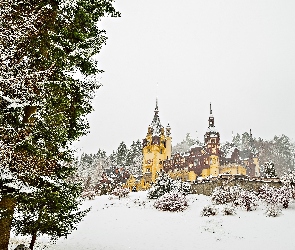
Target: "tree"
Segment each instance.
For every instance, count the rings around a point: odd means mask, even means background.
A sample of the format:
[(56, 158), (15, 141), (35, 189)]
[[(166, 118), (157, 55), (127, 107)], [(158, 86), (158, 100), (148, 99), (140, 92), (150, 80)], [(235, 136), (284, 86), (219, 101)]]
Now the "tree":
[(38, 183), (35, 185), (36, 191), (28, 194), (23, 195), (20, 197), (20, 201), (17, 207), (17, 215), (13, 223), (16, 232), (23, 235), (31, 235), (30, 249), (33, 249), (38, 235), (43, 234), (47, 234), (53, 239), (63, 236), (67, 236), (72, 230), (76, 229), (76, 225), (85, 215), (90, 209), (82, 211), (76, 211), (81, 202), (82, 201), (78, 199), (82, 188), (78, 183), (73, 183), (66, 180), (55, 179), (56, 183), (52, 183), (52, 180), (46, 177), (42, 177), (38, 179)]
[[(0, 224), (0, 249), (7, 249), (14, 209), (26, 189), (30, 194), (36, 185), (35, 181), (41, 176), (58, 177), (63, 180), (67, 177), (61, 171), (64, 167), (63, 162), (70, 162), (73, 158), (70, 148), (70, 144), (79, 137), (87, 133), (88, 125), (85, 116), (92, 111), (91, 100), (99, 86), (94, 75), (100, 72), (92, 56), (99, 52), (106, 40), (105, 31), (99, 30), (96, 24), (104, 15), (119, 16), (112, 5), (112, 0), (103, 1), (79, 0), (75, 1), (57, 0), (24, 1), (12, 0), (5, 0), (0, 2), (0, 52), (1, 56), (0, 77), (0, 147), (1, 177), (0, 181), (1, 193), (0, 209), (1, 213)], [(81, 75), (79, 79), (74, 77), (75, 72)]]
[(127, 159), (128, 150), (126, 144), (123, 142), (121, 142), (116, 152), (117, 160), (117, 165), (122, 167), (125, 166), (126, 166), (126, 157)]
[(197, 139), (195, 139), (191, 138), (190, 133), (188, 133), (187, 132), (186, 137), (182, 142), (176, 144), (172, 149), (172, 153), (177, 153), (175, 152), (183, 153), (188, 152), (193, 145), (197, 146), (201, 146), (203, 144)]
[(269, 178), (273, 178), (277, 177), (276, 172), (274, 167), (274, 163), (270, 162), (265, 162), (263, 171), (264, 173), (264, 177)]

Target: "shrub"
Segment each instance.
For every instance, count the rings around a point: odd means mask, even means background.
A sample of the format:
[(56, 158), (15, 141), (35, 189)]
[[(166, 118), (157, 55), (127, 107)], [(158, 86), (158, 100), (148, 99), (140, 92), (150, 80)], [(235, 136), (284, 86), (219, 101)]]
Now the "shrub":
[(167, 193), (157, 199), (154, 204), (154, 207), (160, 210), (165, 211), (170, 211), (175, 212), (182, 211), (188, 207), (188, 204), (185, 196), (177, 192), (169, 192), (171, 193)]
[(232, 215), (236, 214), (236, 211), (234, 206), (228, 206), (224, 207), (224, 209), (222, 210), (222, 214), (225, 215)]
[(216, 187), (213, 191), (212, 196), (211, 194), (212, 203), (217, 205), (222, 204), (224, 204), (232, 202), (235, 204), (237, 202), (235, 202), (240, 196), (241, 191), (242, 193), (242, 188), (238, 186), (230, 186), (232, 187), (226, 186), (219, 186), (221, 187)]
[(201, 214), (201, 216), (214, 216), (218, 214), (218, 210), (215, 206), (209, 205), (210, 206), (206, 206), (202, 209)]
[(291, 172), (284, 174), (280, 179), (283, 184), (287, 186), (291, 186), (293, 189), (295, 186), (295, 171), (291, 171)]
[(126, 188), (118, 187), (114, 189), (111, 194), (118, 197), (119, 199), (125, 197), (127, 197), (128, 193), (129, 195), (130, 190)]
[(270, 187), (270, 186), (266, 184), (261, 187), (259, 191), (259, 198), (265, 202), (266, 202), (267, 206), (277, 206), (278, 204), (282, 204), (283, 208), (288, 208), (288, 206), (293, 194), (290, 186), (285, 186), (285, 185), (279, 188)]
[(259, 189), (258, 196), (262, 201), (267, 202), (265, 203), (269, 206), (273, 206), (278, 204), (279, 200), (279, 194), (276, 188), (270, 186), (266, 184)]
[(241, 207), (246, 209), (247, 211), (251, 211), (255, 210), (258, 205), (258, 198), (255, 193), (250, 191), (244, 190), (240, 193), (240, 196), (237, 201), (237, 205), (241, 206)]
[(278, 208), (278, 206), (268, 206), (266, 212), (266, 216), (271, 217), (277, 217), (280, 213), (281, 215), (281, 209)]
[(213, 191), (211, 197), (212, 203), (217, 205), (221, 204), (225, 204), (231, 201), (231, 199), (229, 189), (228, 187), (220, 186), (221, 187), (216, 187)]
[(292, 189), (290, 187), (286, 186), (283, 186), (277, 190), (278, 194), (278, 202), (282, 204), (283, 206), (283, 208), (288, 208), (290, 200), (291, 200), (292, 196), (293, 192), (292, 194)]

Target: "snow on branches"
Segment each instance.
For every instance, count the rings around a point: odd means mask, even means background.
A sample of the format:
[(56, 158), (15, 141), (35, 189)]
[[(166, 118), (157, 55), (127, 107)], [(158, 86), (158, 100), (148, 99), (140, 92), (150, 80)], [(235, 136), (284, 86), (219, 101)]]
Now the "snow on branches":
[(202, 210), (200, 214), (202, 216), (214, 216), (218, 214), (218, 208), (214, 206), (210, 205), (209, 206), (205, 206)]
[(165, 173), (159, 173), (157, 178), (155, 182), (149, 190), (148, 193), (148, 198), (151, 199), (156, 199), (160, 197), (166, 193), (168, 193), (171, 191), (179, 192), (181, 194), (186, 195), (190, 193), (191, 188), (190, 184), (186, 182), (182, 182), (181, 180), (174, 180), (171, 178)]
[(160, 210), (165, 211), (169, 211), (176, 212), (185, 210), (188, 206), (188, 204), (185, 196), (177, 192), (173, 191), (172, 192), (166, 193), (157, 199), (154, 204), (154, 207)]
[(127, 197), (130, 192), (131, 191), (127, 188), (125, 188), (118, 186), (120, 187), (115, 188), (112, 192), (111, 194), (119, 198), (120, 199), (126, 197)]
[(211, 196), (212, 203), (217, 205), (222, 204), (230, 203), (231, 202), (235, 203), (235, 202), (240, 196), (240, 194), (242, 190), (242, 188), (238, 186), (219, 186), (221, 187), (216, 187), (213, 191), (212, 195)]
[(283, 186), (279, 188), (272, 187), (266, 184), (259, 189), (258, 197), (263, 201), (266, 203), (267, 207), (277, 207), (280, 203), (283, 207), (284, 208), (288, 208), (290, 200), (291, 200), (292, 196), (292, 190), (287, 186)]

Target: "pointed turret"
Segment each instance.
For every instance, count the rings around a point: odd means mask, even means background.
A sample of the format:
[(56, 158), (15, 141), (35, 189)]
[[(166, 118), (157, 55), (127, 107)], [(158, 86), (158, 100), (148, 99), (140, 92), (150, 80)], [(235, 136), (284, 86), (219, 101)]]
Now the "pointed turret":
[(152, 130), (152, 135), (155, 136), (160, 136), (161, 134), (161, 130), (162, 132), (163, 126), (161, 124), (160, 119), (158, 114), (159, 112), (158, 104), (158, 100), (156, 98), (156, 106), (154, 112), (154, 116), (151, 124), (150, 125), (150, 126)]

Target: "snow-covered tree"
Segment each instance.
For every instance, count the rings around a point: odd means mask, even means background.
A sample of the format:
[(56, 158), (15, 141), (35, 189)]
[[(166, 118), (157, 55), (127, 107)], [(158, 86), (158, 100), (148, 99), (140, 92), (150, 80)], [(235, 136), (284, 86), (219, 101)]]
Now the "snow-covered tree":
[(273, 162), (265, 162), (264, 165), (263, 169), (264, 177), (269, 178), (273, 178), (277, 177), (275, 169), (274, 164)]
[(127, 157), (128, 151), (126, 144), (123, 142), (122, 141), (117, 149), (116, 154), (117, 160), (117, 164), (115, 165), (120, 166), (126, 166), (127, 161)]
[(154, 183), (152, 185), (148, 192), (148, 195), (147, 195), (149, 199), (156, 199), (163, 195), (172, 191), (185, 195), (189, 194), (190, 192), (191, 187), (189, 183), (182, 182), (181, 180), (174, 180), (167, 174), (163, 172), (160, 172)]
[(203, 144), (197, 139), (192, 139), (190, 133), (188, 133), (187, 132), (186, 137), (182, 142), (178, 143), (174, 146), (172, 148), (172, 153), (177, 153), (175, 152), (182, 153), (188, 152), (193, 145), (197, 146), (201, 146)]
[(159, 172), (161, 173), (158, 173), (158, 177), (156, 178), (155, 183), (153, 183), (151, 188), (149, 189), (148, 194), (148, 198), (151, 199), (156, 199), (165, 194), (166, 193), (168, 193), (173, 190), (173, 179), (168, 176), (169, 175), (163, 172)]
[[(99, 52), (106, 39), (105, 32), (98, 29), (97, 22), (104, 16), (108, 14), (115, 16), (119, 14), (113, 8), (111, 0), (100, 2), (85, 0), (70, 1), (62, 0), (30, 1), (5, 0), (0, 3), (0, 128), (0, 160), (1, 168), (0, 190), (1, 196), (0, 211), (5, 211), (5, 216), (0, 217), (0, 249), (7, 249), (14, 209), (18, 204), (18, 196), (22, 194), (23, 189), (33, 193), (36, 182), (40, 176), (58, 177), (64, 180), (66, 172), (64, 162), (72, 161), (73, 157), (70, 144), (82, 135), (86, 134), (88, 126), (85, 116), (92, 110), (91, 101), (96, 89), (100, 86), (97, 82), (95, 74), (100, 72), (92, 56)], [(75, 72), (81, 75), (79, 79), (74, 77)]]
[(30, 193), (24, 194), (20, 197), (18, 205), (16, 209), (17, 213), (13, 221), (14, 230), (19, 234), (24, 235), (30, 235), (31, 237), (30, 249), (33, 249), (35, 241), (39, 235), (44, 234), (50, 235), (52, 239), (56, 239), (59, 237), (66, 236), (76, 229), (76, 226), (89, 210), (89, 209), (82, 211), (75, 211), (81, 203), (79, 199), (81, 191), (81, 185), (74, 183), (70, 183), (66, 180), (62, 180), (58, 178), (53, 179), (46, 177), (40, 177), (36, 186), (35, 184), (36, 191)]

